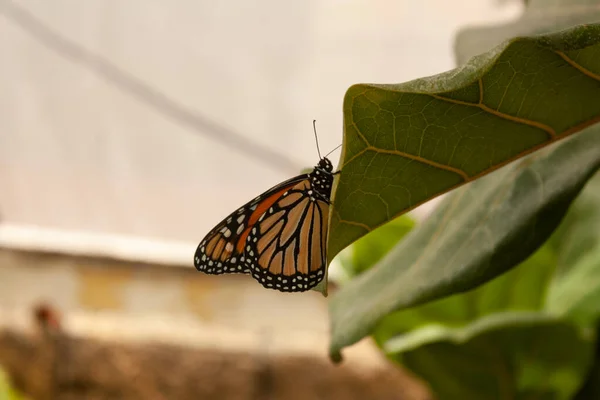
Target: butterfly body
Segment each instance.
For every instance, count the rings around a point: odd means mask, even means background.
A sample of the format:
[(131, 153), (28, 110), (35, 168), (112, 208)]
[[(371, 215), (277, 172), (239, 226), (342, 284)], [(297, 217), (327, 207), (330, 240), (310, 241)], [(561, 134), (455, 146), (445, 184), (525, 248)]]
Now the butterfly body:
[(300, 175), (280, 183), (249, 202), (231, 214), (210, 231), (197, 247), (194, 259), (194, 265), (199, 271), (209, 274), (240, 273), (249, 274), (265, 287), (285, 292), (300, 292), (308, 290), (317, 285), (324, 277), (326, 265), (326, 243), (328, 231), (328, 217), (333, 178), (333, 164), (324, 156), (310, 173)]

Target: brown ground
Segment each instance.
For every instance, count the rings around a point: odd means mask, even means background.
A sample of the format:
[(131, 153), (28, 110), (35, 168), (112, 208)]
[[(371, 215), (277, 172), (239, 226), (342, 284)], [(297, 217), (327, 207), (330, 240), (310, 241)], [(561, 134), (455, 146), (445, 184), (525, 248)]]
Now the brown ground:
[(161, 344), (125, 344), (69, 336), (60, 330), (57, 322), (38, 310), (37, 318), (46, 322), (40, 326), (42, 331), (34, 335), (6, 331), (0, 333), (0, 363), (8, 372), (16, 386), (36, 400), (64, 400), (137, 399), (152, 400), (175, 399), (179, 400), (204, 399), (235, 400), (266, 399), (310, 400), (314, 399), (355, 400), (419, 400), (428, 398), (425, 390), (402, 371), (393, 367), (373, 369), (358, 369), (343, 365), (334, 365), (329, 360), (306, 356), (262, 356), (246, 353), (231, 353), (215, 350), (204, 350)]

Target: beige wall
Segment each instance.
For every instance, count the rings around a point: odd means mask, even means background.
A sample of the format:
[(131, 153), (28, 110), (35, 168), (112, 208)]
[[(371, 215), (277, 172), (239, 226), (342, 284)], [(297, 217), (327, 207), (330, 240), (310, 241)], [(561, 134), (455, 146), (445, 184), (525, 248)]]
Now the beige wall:
[[(73, 334), (117, 340), (140, 341), (161, 341), (202, 347), (221, 348), (228, 351), (249, 350), (254, 352), (310, 354), (326, 358), (328, 341), (327, 300), (320, 293), (286, 294), (264, 289), (248, 276), (207, 276), (185, 266), (118, 260), (111, 258), (0, 248), (0, 326), (29, 330), (32, 326), (32, 309), (42, 302), (52, 305), (64, 315), (64, 329)], [(381, 356), (366, 342), (354, 349), (355, 361), (379, 363)]]

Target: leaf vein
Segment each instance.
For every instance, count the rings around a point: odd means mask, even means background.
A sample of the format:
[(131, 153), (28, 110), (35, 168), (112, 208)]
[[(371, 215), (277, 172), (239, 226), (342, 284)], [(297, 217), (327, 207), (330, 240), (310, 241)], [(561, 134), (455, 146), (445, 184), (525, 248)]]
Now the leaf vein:
[(336, 211), (336, 213), (338, 217), (338, 223), (341, 224), (345, 224), (360, 227), (364, 229), (368, 232), (370, 232), (372, 229), (367, 225), (366, 224), (354, 221), (345, 220), (340, 217), (339, 211)]
[(561, 51), (554, 51), (569, 64), (585, 75), (595, 80), (600, 81), (600, 75), (597, 74), (585, 68), (577, 63), (563, 52)]
[(556, 133), (554, 129), (547, 125), (539, 122), (526, 119), (503, 113), (493, 109), (488, 106), (484, 104), (478, 103), (477, 104), (459, 100), (447, 98), (440, 95), (434, 94), (428, 94), (431, 96), (439, 100), (471, 107), (476, 107), (481, 109), (486, 112), (501, 118), (522, 124), (538, 128), (547, 132), (551, 139), (556, 137)]
[(426, 164), (430, 166), (452, 172), (457, 174), (461, 176), (465, 181), (469, 181), (470, 179), (467, 173), (463, 170), (447, 165), (436, 162), (419, 156), (404, 152), (396, 150), (390, 150), (378, 148), (372, 146), (368, 146), (365, 150), (369, 150), (374, 151), (378, 153), (395, 155), (403, 157)]

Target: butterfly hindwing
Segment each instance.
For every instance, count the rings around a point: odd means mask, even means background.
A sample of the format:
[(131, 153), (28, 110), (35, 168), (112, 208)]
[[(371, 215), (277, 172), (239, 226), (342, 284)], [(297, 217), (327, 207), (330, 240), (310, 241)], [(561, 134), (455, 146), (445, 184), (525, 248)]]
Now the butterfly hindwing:
[(290, 188), (259, 220), (252, 229), (248, 237), (245, 251), (253, 277), (265, 287), (287, 292), (307, 290), (317, 285), (323, 277), (326, 265), (325, 242), (327, 235), (328, 203), (315, 197), (309, 180), (305, 180)]
[(250, 271), (237, 261), (241, 258), (241, 254), (236, 247), (240, 235), (245, 229), (244, 221), (247, 215), (250, 210), (250, 206), (246, 205), (230, 215), (209, 233), (199, 245), (195, 253), (194, 262), (196, 268), (200, 271), (210, 274), (237, 273), (246, 273)]

